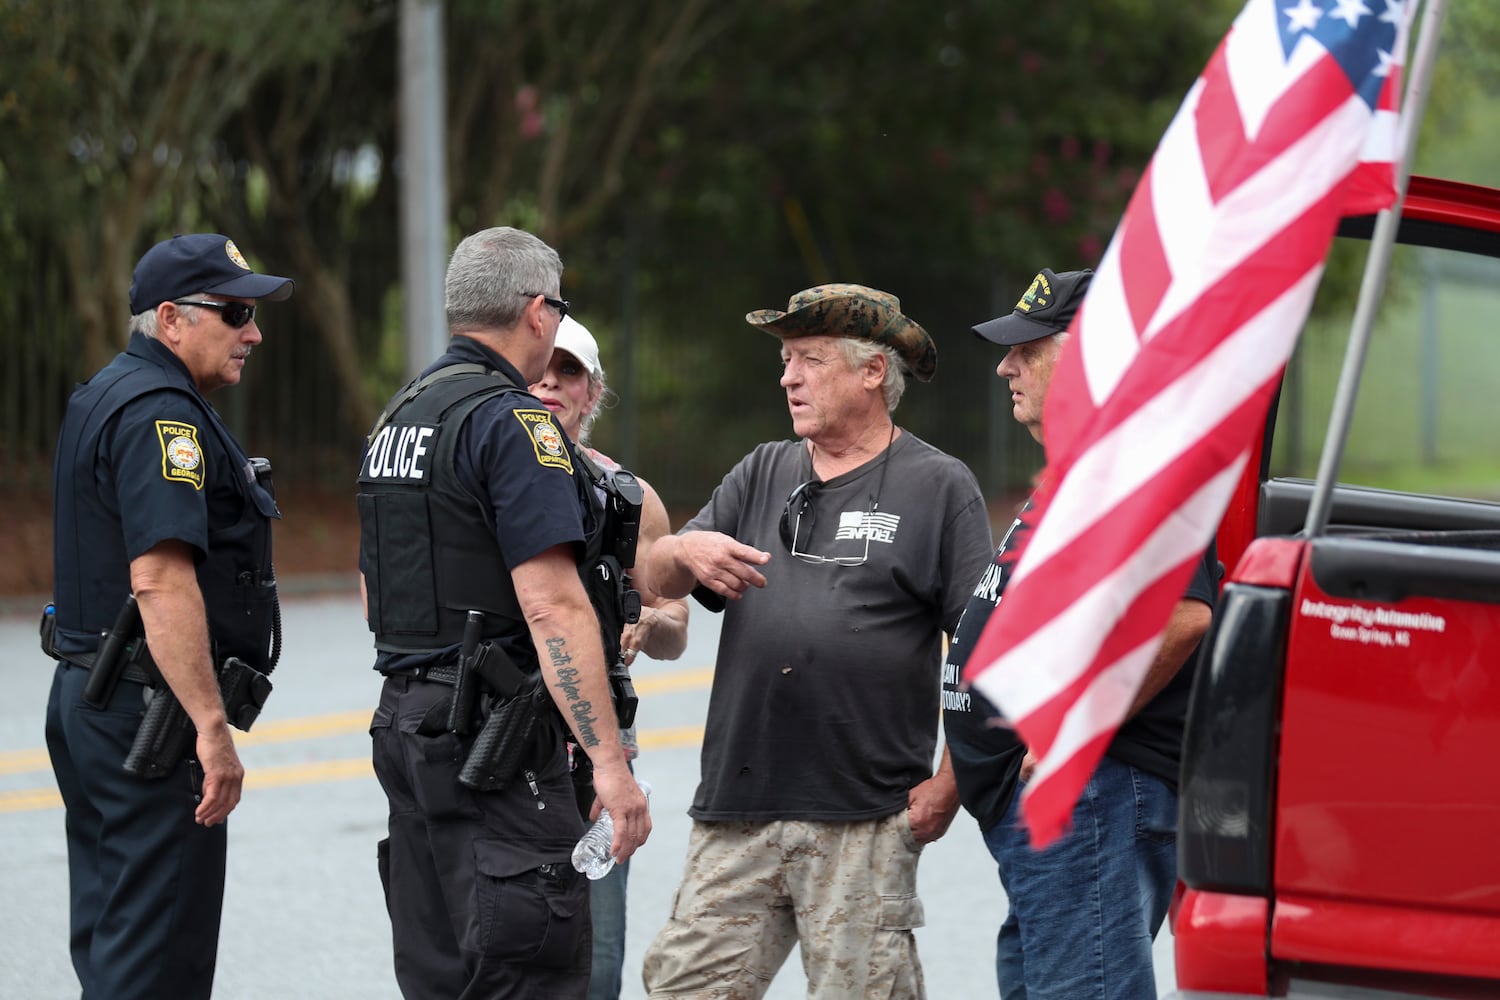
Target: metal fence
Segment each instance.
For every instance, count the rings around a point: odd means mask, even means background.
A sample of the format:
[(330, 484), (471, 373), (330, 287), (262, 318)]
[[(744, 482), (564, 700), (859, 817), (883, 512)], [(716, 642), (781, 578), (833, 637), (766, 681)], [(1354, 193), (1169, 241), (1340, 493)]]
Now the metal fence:
[[(1490, 327), (1500, 303), (1500, 265), (1399, 248), (1395, 283), (1382, 313), (1344, 466), (1345, 480), (1463, 495), (1500, 495), (1492, 431), (1500, 417), (1500, 344)], [(645, 309), (628, 324), (583, 315), (596, 334), (618, 401), (598, 420), (593, 442), (650, 480), (677, 517), (695, 512), (730, 466), (759, 441), (790, 437), (775, 341), (743, 325), (738, 308), (688, 331)], [(363, 435), (347, 425), (319, 343), (290, 311), (275, 315), (241, 385), (212, 397), (250, 452), (270, 456), (282, 487), (334, 496), (351, 496)], [(966, 332), (976, 310), (970, 303), (919, 312), (940, 345), (939, 376), (930, 384), (913, 383), (897, 412), (898, 423), (971, 466), (989, 498), (1004, 506), (1023, 497), (1043, 461), (1040, 447), (1011, 419), (1008, 392), (993, 372), (1000, 352)], [(0, 497), (40, 512), (50, 507), (50, 459), (64, 401), (81, 372), (66, 315), (17, 315), (13, 303), (1, 318), (16, 332), (0, 381)], [(1278, 474), (1311, 475), (1317, 463), (1348, 321), (1342, 312), (1314, 324), (1300, 344), (1284, 394), (1276, 464)], [(41, 289), (59, 289), (62, 276), (40, 259), (23, 278)], [(62, 301), (60, 294), (25, 296), (28, 301)]]
[[(675, 515), (694, 512), (734, 462), (759, 441), (791, 437), (776, 342), (730, 316), (711, 331), (667, 333), (646, 314), (635, 328), (583, 316), (596, 335), (617, 401), (598, 419), (593, 442), (651, 481)], [(265, 342), (253, 352), (241, 385), (215, 393), (211, 400), (249, 451), (271, 457), (279, 487), (335, 495), (352, 495), (363, 435), (349, 425), (322, 346), (289, 309), (267, 310)], [(912, 383), (895, 416), (902, 426), (967, 463), (991, 497), (1024, 492), (1042, 463), (1041, 449), (1010, 417), (1009, 393), (993, 373), (1000, 352), (969, 334), (961, 319), (942, 326), (929, 323), (940, 346), (939, 376), (930, 384)], [(50, 507), (51, 457), (64, 403), (75, 382), (92, 374), (81, 370), (67, 317), (13, 316), (11, 355), (0, 377), (0, 458), (6, 470), (0, 496), (25, 506)], [(58, 274), (37, 274), (34, 281), (59, 281)]]

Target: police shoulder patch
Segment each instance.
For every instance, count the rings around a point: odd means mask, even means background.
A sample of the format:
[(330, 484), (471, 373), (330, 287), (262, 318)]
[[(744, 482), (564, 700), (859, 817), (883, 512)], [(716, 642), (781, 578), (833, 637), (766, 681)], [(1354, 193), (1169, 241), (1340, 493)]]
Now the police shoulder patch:
[(198, 439), (198, 429), (194, 425), (178, 421), (166, 420), (156, 420), (155, 425), (162, 452), (162, 475), (168, 481), (188, 483), (200, 491), (204, 484), (204, 457)]
[(551, 411), (544, 409), (517, 409), (512, 412), (526, 430), (532, 441), (538, 462), (541, 466), (562, 469), (572, 476), (573, 470), (571, 456), (563, 436), (554, 421)]

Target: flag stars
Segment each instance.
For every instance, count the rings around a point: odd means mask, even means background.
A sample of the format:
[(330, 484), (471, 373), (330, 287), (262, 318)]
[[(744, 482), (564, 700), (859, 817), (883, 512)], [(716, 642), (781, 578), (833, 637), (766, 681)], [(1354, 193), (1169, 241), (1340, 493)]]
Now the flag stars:
[(1352, 30), (1357, 27), (1360, 18), (1373, 13), (1363, 0), (1337, 0), (1337, 9), (1330, 12), (1330, 16), (1343, 19)]
[(1395, 63), (1394, 57), (1392, 53), (1384, 50), (1377, 50), (1378, 65), (1371, 71), (1373, 76), (1380, 78), (1388, 77), (1394, 69)]
[(1403, 22), (1405, 15), (1406, 0), (1385, 0), (1386, 6), (1385, 12), (1380, 15), (1379, 20), (1384, 23), (1399, 25)]
[(1300, 0), (1295, 7), (1287, 8), (1282, 11), (1288, 18), (1288, 31), (1294, 33), (1301, 31), (1313, 31), (1324, 13), (1323, 9), (1317, 6), (1310, 0)]

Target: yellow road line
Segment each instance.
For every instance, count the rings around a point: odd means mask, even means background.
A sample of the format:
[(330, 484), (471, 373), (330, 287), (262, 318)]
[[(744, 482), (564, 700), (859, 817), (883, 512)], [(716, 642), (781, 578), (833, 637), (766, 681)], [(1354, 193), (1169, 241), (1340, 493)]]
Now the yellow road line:
[(0, 753), (0, 774), (13, 774), (50, 769), (50, 759), (47, 751), (43, 749), (28, 749)]
[(248, 789), (278, 787), (359, 778), (374, 777), (370, 758), (356, 758), (263, 768), (247, 771), (244, 785)]
[(678, 728), (643, 730), (638, 732), (637, 739), (642, 750), (657, 750), (700, 745), (704, 734), (704, 726), (687, 726)]
[(59, 793), (54, 789), (29, 789), (15, 792), (0, 792), (0, 813), (6, 813), (58, 808), (62, 808), (62, 801)]
[(234, 734), (236, 745), (242, 747), (286, 742), (303, 739), (367, 731), (373, 714), (373, 708), (354, 711), (336, 713), (272, 722), (268, 721), (257, 725), (251, 732)]
[(677, 671), (665, 675), (649, 676), (634, 679), (633, 683), (638, 695), (643, 695), (707, 687), (711, 684), (714, 672), (712, 667), (703, 667)]
[[(369, 709), (261, 723), (252, 733), (235, 733), (239, 747), (279, 743), (366, 731), (372, 714)], [(287, 786), (370, 777), (373, 771), (368, 757), (250, 769), (244, 782), (247, 789)], [(641, 679), (635, 683), (638, 694), (647, 695), (708, 686), (712, 678), (712, 668), (697, 668)], [(61, 797), (54, 787), (0, 791), (0, 814), (62, 808)], [(661, 750), (701, 745), (704, 729), (701, 725), (641, 730), (637, 735), (642, 750)], [(32, 749), (0, 753), (0, 775), (28, 773), (50, 769), (50, 761), (46, 750)]]

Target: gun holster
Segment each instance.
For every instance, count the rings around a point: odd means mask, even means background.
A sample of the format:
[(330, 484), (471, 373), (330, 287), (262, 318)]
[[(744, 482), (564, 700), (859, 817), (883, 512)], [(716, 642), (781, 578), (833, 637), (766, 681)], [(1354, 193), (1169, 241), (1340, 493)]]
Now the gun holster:
[(217, 674), (228, 722), (238, 729), (248, 732), (260, 713), (272, 689), (272, 684), (268, 676), (255, 669), (236, 657), (228, 657)]
[(629, 673), (623, 661), (617, 659), (607, 674), (618, 726), (622, 730), (630, 728), (634, 722), (638, 706), (638, 699)]

